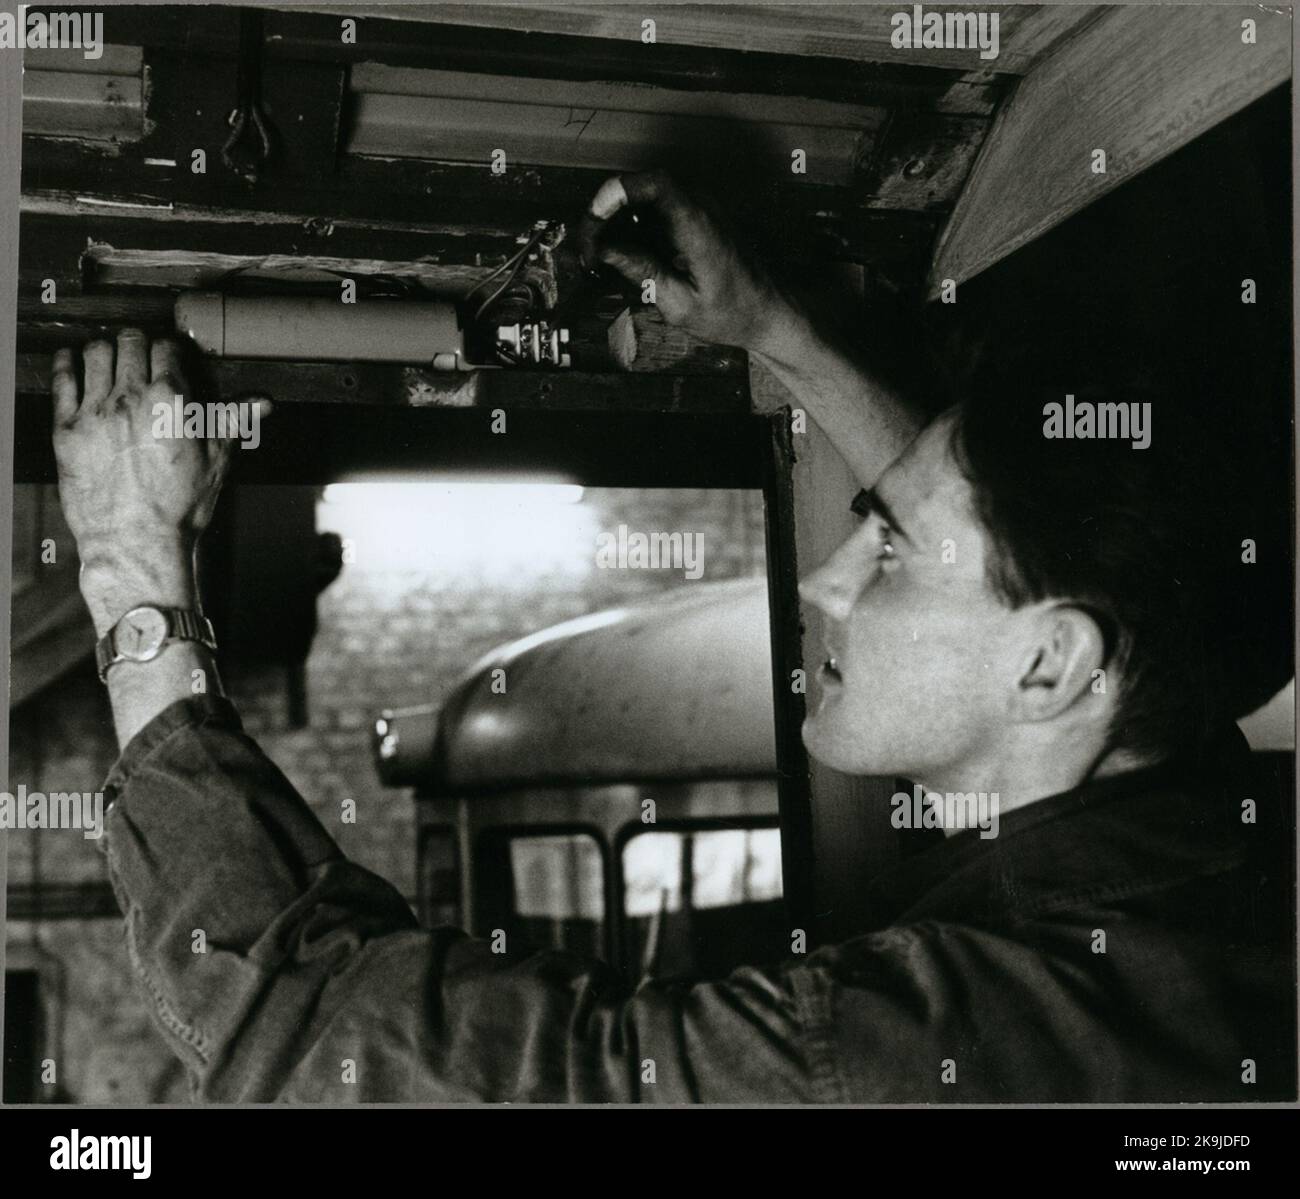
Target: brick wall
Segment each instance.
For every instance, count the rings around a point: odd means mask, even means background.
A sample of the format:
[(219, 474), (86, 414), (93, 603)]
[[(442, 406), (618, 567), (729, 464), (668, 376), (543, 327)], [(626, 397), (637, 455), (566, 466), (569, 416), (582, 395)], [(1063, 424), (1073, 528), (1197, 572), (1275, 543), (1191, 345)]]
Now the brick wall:
[[(506, 641), (579, 615), (685, 586), (682, 569), (601, 569), (596, 566), (595, 534), (626, 524), (631, 531), (695, 533), (701, 540), (704, 581), (762, 573), (764, 536), (761, 495), (726, 491), (587, 490), (579, 503), (545, 508), (530, 502), (504, 506), (489, 520), (479, 502), (449, 507), (427, 494), (344, 490), (332, 491), (319, 508), (319, 524), (347, 539), (350, 560), (319, 601), (319, 628), (307, 666), (309, 728), (289, 729), (283, 672), (246, 666), (227, 671), (226, 684), (251, 734), (300, 791), (349, 856), (382, 875), (415, 900), (414, 812), (408, 792), (380, 788), (371, 762), (370, 727), (379, 709), (438, 700), (479, 656)], [(153, 1031), (127, 968), (120, 920), (42, 920), (8, 924), (8, 967), (36, 968), (42, 977), (51, 1028), (45, 1054), (54, 1060), (58, 1081), (45, 1095), (91, 1104), (185, 1098), (184, 1080)], [(117, 753), (105, 694), (88, 666), (43, 692), (12, 717), (9, 789), (98, 790)], [(91, 883), (106, 879), (102, 857), (77, 831), (10, 834), (9, 885)], [(356, 824), (340, 822), (342, 800), (357, 802)]]

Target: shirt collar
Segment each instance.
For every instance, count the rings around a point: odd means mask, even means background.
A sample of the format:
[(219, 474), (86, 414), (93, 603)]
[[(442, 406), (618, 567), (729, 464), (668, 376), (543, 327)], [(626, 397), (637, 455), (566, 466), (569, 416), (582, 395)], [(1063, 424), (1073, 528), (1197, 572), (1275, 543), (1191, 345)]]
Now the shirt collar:
[(1067, 791), (1032, 803), (1001, 816), (996, 838), (981, 838), (977, 829), (964, 830), (891, 867), (869, 883), (871, 920), (875, 927), (923, 919), (952, 920), (973, 924), (1017, 922), (1051, 910), (1160, 887), (1173, 880), (1227, 869), (1244, 859), (1245, 841), (1239, 797), (1245, 793), (1249, 756), (1243, 735), (1233, 726), (1198, 755), (1089, 781)]

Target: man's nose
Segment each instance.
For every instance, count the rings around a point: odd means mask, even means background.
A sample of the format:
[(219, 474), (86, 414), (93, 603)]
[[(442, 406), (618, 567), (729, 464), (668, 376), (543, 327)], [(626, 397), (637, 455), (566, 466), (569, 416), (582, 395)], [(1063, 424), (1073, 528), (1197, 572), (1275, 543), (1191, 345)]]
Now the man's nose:
[(804, 602), (813, 606), (835, 621), (845, 621), (861, 588), (861, 580), (853, 567), (850, 555), (845, 553), (846, 547), (842, 546), (824, 564), (800, 582), (799, 593)]

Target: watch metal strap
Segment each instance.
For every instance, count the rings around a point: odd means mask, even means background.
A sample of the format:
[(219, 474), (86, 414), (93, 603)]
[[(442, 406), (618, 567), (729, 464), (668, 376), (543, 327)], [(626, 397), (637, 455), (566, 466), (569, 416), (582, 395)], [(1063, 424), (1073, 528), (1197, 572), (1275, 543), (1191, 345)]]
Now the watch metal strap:
[(187, 609), (162, 609), (169, 619), (169, 633), (166, 640), (190, 640), (200, 642), (215, 652), (216, 647), (214, 631), (209, 620), (197, 612)]
[[(157, 607), (167, 617), (168, 631), (161, 645), (178, 640), (196, 641), (215, 653), (217, 648), (214, 631), (209, 620), (193, 610)], [(97, 643), (95, 649), (97, 672), (101, 682), (106, 683), (107, 670), (117, 662), (130, 660), (116, 652), (116, 623)]]

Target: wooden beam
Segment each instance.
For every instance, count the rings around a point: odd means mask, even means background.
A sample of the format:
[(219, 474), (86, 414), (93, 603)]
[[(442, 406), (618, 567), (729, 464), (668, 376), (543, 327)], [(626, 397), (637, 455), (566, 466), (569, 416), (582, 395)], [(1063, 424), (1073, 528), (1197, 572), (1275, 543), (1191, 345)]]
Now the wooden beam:
[(983, 120), (900, 110), (892, 114), (888, 126), (872, 150), (871, 164), (857, 190), (872, 208), (948, 212), (956, 202), (990, 126)]
[[(226, 401), (250, 392), (270, 397), (276, 404), (303, 402), (342, 405), (588, 411), (662, 412), (709, 414), (742, 414), (749, 409), (744, 376), (701, 373), (636, 372), (624, 375), (581, 371), (508, 369), (467, 372), (440, 372), (398, 364), (199, 358), (192, 368), (203, 393)], [(17, 393), (41, 397), (49, 393), (52, 354), (29, 349), (17, 354)], [(76, 344), (87, 339), (90, 331), (62, 327), (55, 333), (28, 339), (52, 345)]]
[[(541, 12), (543, 25), (573, 25), (579, 36), (531, 30), (511, 12), (471, 6), (372, 5), (346, 9), (277, 3), (265, 14), (266, 56), (271, 60), (345, 63), (378, 62), (391, 65), (536, 78), (635, 81), (661, 87), (736, 92), (751, 91), (859, 102), (940, 107), (943, 111), (980, 112), (1003, 89), (984, 71), (967, 80), (968, 60), (945, 66), (943, 52), (923, 51), (902, 60), (878, 61), (851, 48), (830, 57), (798, 51), (802, 38), (764, 37), (764, 53), (708, 43), (708, 39), (660, 38), (653, 47), (641, 43), (639, 19), (629, 37), (627, 22), (605, 26), (583, 15), (570, 23), (567, 4)], [(201, 64), (205, 56), (231, 57), (238, 51), (238, 7), (130, 4), (109, 6), (104, 17), (106, 42), (165, 50), (173, 57)], [(784, 28), (806, 35), (812, 25), (808, 10), (787, 9)], [(341, 19), (357, 19), (356, 40), (341, 39)], [(673, 6), (673, 19), (700, 7)], [(456, 21), (441, 21), (444, 11), (458, 16)], [(615, 30), (609, 37), (594, 33), (602, 28)], [(728, 38), (727, 21), (723, 22), (720, 36)]]
[[(480, 166), (419, 160), (344, 156), (333, 178), (291, 178), (250, 188), (215, 171), (197, 178), (184, 169), (149, 167), (124, 154), (112, 156), (96, 152), (90, 144), (27, 135), (22, 142), (24, 194), (45, 196), (47, 203), (77, 204), (77, 197), (109, 197), (116, 205), (135, 200), (141, 214), (164, 220), (169, 212), (218, 213), (228, 222), (242, 212), (274, 212), (322, 228), (341, 222), (459, 231), (466, 236), (500, 237), (526, 231), (540, 215), (575, 222), (609, 172), (559, 167), (526, 167), (499, 177)], [(742, 231), (761, 241), (768, 257), (790, 260), (835, 258), (896, 265), (906, 274), (924, 266), (939, 221), (934, 214), (897, 208), (873, 208), (857, 201), (848, 189), (773, 179), (740, 190), (732, 180), (713, 179), (710, 185)], [(441, 253), (441, 245), (431, 243), (430, 252)]]
[[(831, 944), (861, 931), (869, 915), (864, 905), (865, 881), (897, 860), (898, 840), (890, 824), (893, 779), (857, 777), (843, 774), (812, 759), (805, 759), (811, 788), (811, 842), (815, 879), (813, 883), (815, 939)], [(793, 507), (793, 561), (777, 564), (775, 568), (805, 575), (821, 565), (854, 529), (857, 521), (848, 508), (859, 486), (847, 464), (810, 417), (803, 432), (791, 435), (795, 459), (788, 489)], [(750, 390), (756, 410), (771, 413), (799, 403), (765, 368), (751, 361)], [(810, 605), (799, 605), (802, 640), (801, 666), (809, 680), (824, 656), (822, 615)], [(783, 703), (802, 700), (802, 696), (780, 696)]]
[[(1033, 71), (1005, 105), (983, 147), (967, 185), (940, 240), (930, 273), (929, 290), (933, 298), (946, 278), (961, 282), (990, 266), (1284, 82), (1291, 74), (1291, 18), (1289, 13), (1258, 6), (1126, 6), (1109, 9)], [(1243, 44), (1243, 20), (1255, 21), (1256, 44)], [(1093, 173), (1094, 150), (1105, 150), (1105, 173)]]
[[(358, 367), (352, 388), (356, 402), (323, 403), (310, 389), (311, 373), (300, 364), (281, 364), (281, 371), (267, 375), (261, 362), (249, 377), (258, 390), (279, 390), (282, 401), (261, 427), (261, 445), (235, 455), (232, 481), (241, 484), (322, 484), (348, 477), (454, 471), (476, 474), (561, 474), (585, 486), (754, 488), (763, 486), (770, 443), (770, 422), (750, 414), (746, 384), (707, 376), (622, 375), (603, 378), (562, 373), (496, 371), (480, 381), (488, 389), (500, 382), (504, 393), (472, 407), (407, 406), (398, 394), (367, 403), (377, 381), (369, 370)], [(51, 407), (48, 394), (20, 394), (15, 405), (13, 448), (15, 482), (54, 483), (58, 474), (51, 443)], [(496, 406), (508, 412), (510, 436), (493, 432)], [(731, 395), (733, 411), (720, 411), (719, 392)], [(401, 368), (388, 374), (395, 388), (402, 386)], [(298, 385), (279, 389), (280, 382), (297, 374)], [(31, 369), (19, 354), (19, 378)]]
[(254, 209), (215, 209), (180, 206), (164, 209), (101, 205), (56, 193), (24, 195), (21, 207), (20, 288), (37, 295), (45, 278), (59, 282), (60, 302), (72, 290), (122, 286), (225, 287), (222, 272), (241, 279), (259, 271), (280, 274), (316, 260), (334, 270), (354, 270), (360, 274), (397, 272), (446, 286), (455, 295), (466, 281), (476, 281), (516, 252), (518, 230), (497, 233), (457, 227), (307, 216)]
[[(803, 666), (803, 631), (799, 597), (793, 469), (794, 458), (786, 392), (775, 390), (754, 399), (758, 405), (769, 408), (770, 457), (769, 476), (763, 484), (766, 509), (766, 552), (771, 638), (773, 705), (784, 902), (791, 929), (803, 929), (810, 941), (817, 941), (817, 905), (809, 759), (802, 740), (802, 727), (806, 714), (806, 695), (789, 684)], [(770, 375), (754, 375), (766, 387), (777, 388)]]
[(961, 10), (998, 12), (1000, 25), (1000, 52), (995, 60), (981, 60), (977, 51), (958, 49), (904, 50), (891, 45), (893, 13), (911, 10), (911, 5), (851, 4), (655, 4), (631, 6), (579, 3), (548, 6), (477, 4), (323, 6), (307, 4), (295, 8), (356, 18), (365, 17), (601, 39), (640, 45), (644, 18), (656, 21), (656, 46), (686, 46), (850, 60), (861, 63), (897, 63), (1021, 75), (1064, 37), (1099, 14), (1101, 5), (963, 5)]

